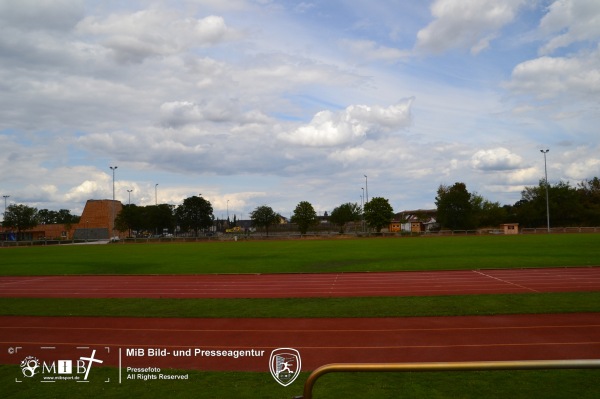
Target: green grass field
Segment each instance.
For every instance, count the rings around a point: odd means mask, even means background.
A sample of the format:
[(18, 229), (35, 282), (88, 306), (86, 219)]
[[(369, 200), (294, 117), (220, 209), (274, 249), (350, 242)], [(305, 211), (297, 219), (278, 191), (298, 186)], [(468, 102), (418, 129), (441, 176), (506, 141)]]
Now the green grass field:
[(192, 274), (215, 273), (306, 273), (356, 271), (434, 270), (572, 266), (585, 266), (600, 265), (600, 234), (565, 234), (561, 235), (526, 235), (512, 236), (381, 238), (318, 240), (211, 242), (180, 244), (120, 244), (7, 248), (1, 249), (0, 275), (99, 274)]
[[(152, 244), (27, 247), (0, 249), (0, 275), (131, 274), (273, 273), (476, 269), (495, 268), (600, 266), (600, 235), (591, 234), (412, 238), (377, 238), (322, 240), (212, 242), (183, 244)], [(406, 297), (295, 299), (66, 299), (0, 298), (0, 315), (68, 316), (191, 317), (381, 317), (482, 315), (528, 313), (600, 312), (600, 292), (566, 293)], [(320, 380), (315, 387), (315, 398), (394, 398), (398, 397), (431, 398), (531, 398), (600, 397), (600, 370), (556, 371), (492, 372), (329, 375)], [(279, 387), (268, 373), (217, 373), (191, 371), (189, 382), (131, 382), (123, 385), (81, 384), (41, 384), (24, 386), (13, 383), (14, 375), (20, 371), (17, 366), (0, 366), (0, 381), (3, 397), (30, 398), (89, 396), (112, 398), (148, 397), (249, 398), (289, 398), (301, 394), (306, 372), (290, 388)], [(101, 368), (99, 373), (114, 374), (116, 369)]]

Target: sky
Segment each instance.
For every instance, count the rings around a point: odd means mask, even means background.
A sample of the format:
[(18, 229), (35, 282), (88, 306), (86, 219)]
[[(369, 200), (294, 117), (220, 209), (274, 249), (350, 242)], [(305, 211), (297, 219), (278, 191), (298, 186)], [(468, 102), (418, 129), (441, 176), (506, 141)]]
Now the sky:
[(385, 0), (232, 0), (131, 1), (100, 0), (0, 0), (0, 195), (9, 195), (6, 202), (56, 210), (65, 209), (80, 215), (87, 199), (112, 199), (114, 165), (115, 199), (140, 205), (159, 203), (181, 204), (184, 198), (200, 194), (212, 203), (216, 217), (246, 219), (257, 206), (267, 205), (288, 218), (300, 201), (309, 201), (320, 215), (344, 203), (384, 196), (396, 211), (434, 208), (437, 187), (464, 181), (469, 191), (501, 205), (518, 202), (524, 187), (537, 185), (544, 176), (544, 157), (540, 150), (547, 149), (547, 171), (550, 184), (565, 180), (573, 185), (600, 174), (600, 2), (596, 0), (449, 0), (419, 1)]

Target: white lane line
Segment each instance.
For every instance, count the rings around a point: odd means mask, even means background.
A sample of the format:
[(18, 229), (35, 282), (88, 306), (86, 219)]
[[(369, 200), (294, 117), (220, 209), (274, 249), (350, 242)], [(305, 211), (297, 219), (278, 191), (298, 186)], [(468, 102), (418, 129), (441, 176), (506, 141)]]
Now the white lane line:
[(473, 270), (473, 272), (492, 279), (503, 282), (504, 283), (519, 287), (523, 289), (531, 291), (536, 293), (540, 293), (540, 291), (518, 284), (502, 279), (495, 277), (479, 271), (477, 270)]

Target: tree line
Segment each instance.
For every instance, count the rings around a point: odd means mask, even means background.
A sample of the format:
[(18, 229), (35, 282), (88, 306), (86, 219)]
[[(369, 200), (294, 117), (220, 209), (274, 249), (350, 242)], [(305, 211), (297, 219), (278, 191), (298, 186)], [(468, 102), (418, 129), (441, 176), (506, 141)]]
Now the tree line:
[(439, 185), (435, 201), (437, 208), (437, 222), (444, 228), (455, 230), (467, 230), (479, 228), (497, 226), (503, 223), (519, 223), (520, 226), (530, 228), (547, 226), (547, 197), (551, 226), (570, 227), (600, 226), (600, 180), (595, 177), (588, 180), (584, 180), (574, 187), (568, 182), (562, 182), (551, 184), (542, 179), (537, 186), (527, 187), (521, 192), (521, 199), (512, 205), (501, 205), (497, 202), (492, 202), (475, 193), (470, 193), (464, 183), (458, 182), (451, 186)]
[(4, 214), (3, 227), (13, 229), (19, 232), (32, 229), (39, 225), (52, 224), (63, 224), (68, 225), (77, 224), (80, 220), (80, 216), (72, 215), (69, 210), (63, 209), (56, 211), (45, 209), (38, 209), (34, 207), (30, 207), (22, 204), (11, 204), (6, 210)]
[[(193, 196), (185, 199), (181, 205), (177, 206), (164, 204), (149, 206), (124, 205), (115, 220), (115, 228), (123, 232), (128, 231), (145, 232), (149, 234), (157, 234), (166, 230), (173, 233), (178, 226), (180, 233), (197, 235), (210, 231), (214, 228), (221, 231), (226, 227), (235, 227), (237, 223), (235, 215), (233, 221), (215, 219), (211, 202), (200, 196)], [(351, 222), (357, 222), (364, 219), (368, 226), (378, 231), (387, 226), (394, 216), (393, 210), (387, 199), (375, 197), (365, 205), (364, 210), (356, 203), (345, 203), (334, 209), (329, 217), (329, 221), (339, 226), (342, 233), (346, 225)], [(296, 224), (301, 234), (306, 234), (310, 228), (318, 224), (320, 219), (311, 203), (307, 201), (301, 201), (294, 210), (290, 222)], [(250, 219), (253, 227), (264, 228), (268, 235), (270, 227), (282, 223), (283, 217), (267, 205), (262, 205), (255, 208), (250, 214)]]
[[(441, 228), (455, 230), (467, 230), (489, 227), (496, 227), (503, 223), (518, 223), (523, 227), (542, 227), (546, 225), (546, 197), (552, 226), (600, 226), (600, 179), (595, 177), (572, 186), (567, 181), (551, 184), (542, 179), (537, 186), (527, 187), (521, 192), (521, 199), (512, 205), (505, 205), (487, 200), (477, 193), (469, 192), (465, 183), (457, 182), (451, 186), (439, 185), (435, 201), (437, 212), (437, 221)], [(237, 221), (215, 219), (212, 204), (200, 195), (186, 198), (180, 206), (166, 204), (139, 206), (134, 204), (124, 205), (115, 220), (115, 228), (120, 231), (144, 231), (150, 234), (161, 234), (165, 231), (174, 232), (178, 226), (180, 232), (197, 235), (214, 227), (218, 230), (236, 226)], [(395, 216), (393, 209), (388, 200), (381, 197), (374, 197), (362, 207), (356, 203), (344, 203), (333, 209), (327, 220), (339, 228), (342, 234), (348, 224), (362, 222), (376, 233), (389, 226)], [(31, 229), (41, 224), (77, 224), (81, 216), (71, 215), (69, 210), (54, 211), (13, 204), (8, 207), (4, 215), (3, 226), (20, 232)], [(302, 200), (295, 208), (290, 221), (296, 225), (301, 234), (305, 234), (320, 221), (311, 203)], [(261, 205), (250, 213), (251, 225), (264, 229), (268, 233), (271, 226), (281, 223), (282, 217), (267, 205)]]
[[(334, 224), (339, 227), (339, 232), (344, 233), (347, 224), (360, 222), (364, 220), (366, 225), (378, 232), (383, 228), (388, 226), (394, 216), (393, 209), (386, 198), (376, 197), (364, 205), (364, 209), (360, 207), (357, 203), (345, 203), (335, 208), (327, 218), (329, 222)], [(318, 216), (311, 203), (307, 201), (301, 201), (294, 210), (290, 222), (296, 224), (298, 229), (301, 234), (306, 234), (310, 228), (316, 226), (319, 222)], [(257, 227), (261, 227), (265, 229), (267, 236), (271, 226), (281, 223), (282, 216), (278, 214), (269, 206), (265, 205), (256, 208), (251, 214), (252, 224)]]

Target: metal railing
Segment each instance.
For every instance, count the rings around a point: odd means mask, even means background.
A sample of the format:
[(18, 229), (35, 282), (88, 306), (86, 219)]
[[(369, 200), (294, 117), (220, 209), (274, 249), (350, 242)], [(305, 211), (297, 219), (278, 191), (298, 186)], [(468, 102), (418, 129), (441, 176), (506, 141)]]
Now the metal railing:
[(600, 368), (600, 360), (589, 360), (544, 360), (522, 361), (494, 361), (460, 362), (418, 363), (346, 363), (330, 364), (319, 367), (311, 373), (305, 383), (304, 387), (303, 396), (297, 396), (293, 399), (313, 399), (312, 393), (313, 388), (317, 380), (326, 374), (344, 372), (429, 372), (452, 371), (480, 371), (503, 370), (530, 370), (553, 369), (587, 369)]

